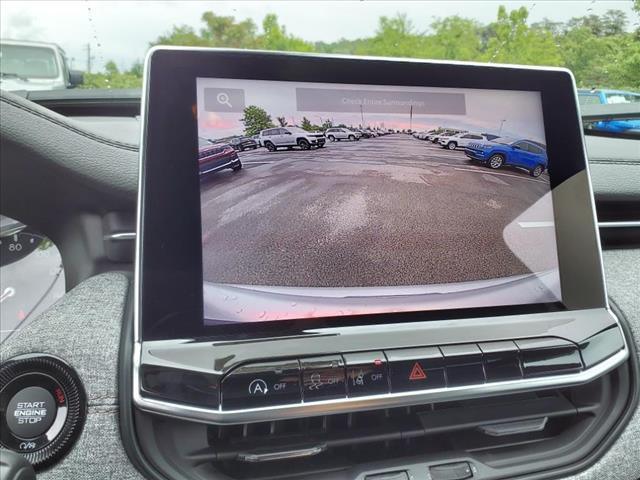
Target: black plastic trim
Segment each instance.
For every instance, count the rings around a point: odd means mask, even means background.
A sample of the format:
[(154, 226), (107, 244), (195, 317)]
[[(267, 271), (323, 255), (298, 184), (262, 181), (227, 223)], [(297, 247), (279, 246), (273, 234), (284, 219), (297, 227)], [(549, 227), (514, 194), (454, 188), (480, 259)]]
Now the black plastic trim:
[(119, 429), (123, 447), (129, 459), (136, 469), (146, 478), (153, 480), (177, 480), (167, 478), (154, 468), (142, 453), (135, 430), (134, 410), (132, 390), (133, 382), (132, 376), (133, 370), (132, 360), (133, 356), (134, 320), (133, 309), (134, 305), (133, 292), (134, 287), (133, 276), (128, 272), (124, 273), (129, 282), (129, 286), (123, 314), (118, 363), (118, 377), (117, 382), (118, 388), (119, 418)]
[[(640, 396), (640, 392), (637, 384), (628, 386), (631, 395), (625, 407), (624, 412), (618, 420), (612, 430), (608, 433), (597, 447), (586, 457), (581, 461), (567, 466), (563, 468), (557, 468), (550, 471), (518, 476), (512, 478), (520, 480), (533, 480), (561, 478), (576, 474), (589, 468), (599, 461), (608, 449), (613, 445), (629, 422), (637, 407)], [(640, 370), (638, 362), (636, 345), (637, 339), (634, 339), (631, 330), (628, 325), (625, 315), (613, 300), (609, 298), (610, 307), (616, 315), (626, 338), (629, 351), (629, 364), (631, 371), (630, 379), (638, 381)]]

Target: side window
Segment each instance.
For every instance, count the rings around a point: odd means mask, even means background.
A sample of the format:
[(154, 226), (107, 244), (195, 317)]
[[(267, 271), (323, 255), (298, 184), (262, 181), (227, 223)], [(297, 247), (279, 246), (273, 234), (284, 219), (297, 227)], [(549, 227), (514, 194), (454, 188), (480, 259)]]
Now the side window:
[(524, 151), (528, 151), (528, 148), (526, 143), (524, 142), (517, 142), (513, 144), (513, 147), (516, 147)]
[(460, 138), (471, 139), (477, 138), (475, 136), (468, 134), (464, 135)]
[(543, 149), (535, 145), (529, 144), (528, 143), (528, 148), (531, 153), (537, 154), (539, 155), (543, 153)]
[(484, 138), (482, 136), (476, 135), (472, 135), (469, 137), (474, 139), (481, 140)]

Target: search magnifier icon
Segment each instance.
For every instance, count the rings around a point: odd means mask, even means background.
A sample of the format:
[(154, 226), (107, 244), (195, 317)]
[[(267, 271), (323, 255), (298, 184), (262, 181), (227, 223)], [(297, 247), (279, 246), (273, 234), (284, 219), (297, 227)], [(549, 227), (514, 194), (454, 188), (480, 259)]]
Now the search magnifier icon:
[(229, 108), (233, 108), (229, 100), (229, 95), (223, 92), (219, 92), (216, 97), (217, 101), (219, 104), (228, 106)]

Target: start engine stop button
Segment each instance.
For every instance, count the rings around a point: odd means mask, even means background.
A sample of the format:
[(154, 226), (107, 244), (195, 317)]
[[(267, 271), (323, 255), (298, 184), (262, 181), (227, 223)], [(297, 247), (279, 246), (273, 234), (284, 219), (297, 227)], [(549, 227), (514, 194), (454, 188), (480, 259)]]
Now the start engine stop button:
[(6, 415), (6, 421), (8, 427), (14, 435), (23, 439), (33, 439), (45, 433), (54, 421), (56, 415), (57, 407), (53, 397), (46, 389), (35, 386), (22, 389), (12, 397), (7, 406)]

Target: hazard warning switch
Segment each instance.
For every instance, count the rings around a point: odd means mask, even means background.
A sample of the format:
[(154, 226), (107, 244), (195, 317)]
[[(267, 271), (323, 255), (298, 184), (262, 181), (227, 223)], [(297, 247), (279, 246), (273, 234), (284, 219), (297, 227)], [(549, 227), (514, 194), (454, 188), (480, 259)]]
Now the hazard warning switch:
[(414, 366), (413, 367), (409, 376), (409, 380), (412, 381), (419, 380), (423, 380), (427, 378), (427, 376), (423, 369), (419, 363), (420, 362), (415, 362)]
[(426, 347), (422, 348), (417, 348), (398, 350), (389, 350), (385, 351), (389, 364), (391, 391), (397, 392), (434, 389), (435, 388), (442, 388), (446, 386), (444, 370), (444, 360), (440, 350), (436, 347)]

